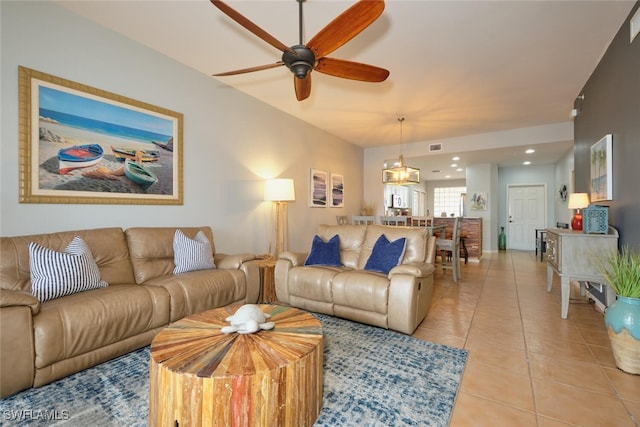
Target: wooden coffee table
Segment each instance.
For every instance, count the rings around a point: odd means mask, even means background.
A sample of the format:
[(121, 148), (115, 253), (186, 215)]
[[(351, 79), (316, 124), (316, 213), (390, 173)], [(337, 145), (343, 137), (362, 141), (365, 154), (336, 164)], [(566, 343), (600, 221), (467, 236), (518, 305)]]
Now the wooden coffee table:
[(316, 420), (322, 405), (323, 381), (323, 343), (322, 326), (316, 318), (307, 312), (291, 307), (275, 305), (260, 305), (261, 309), (272, 316), (269, 320), (275, 322), (275, 329), (251, 334), (223, 334), (219, 328), (229, 325), (224, 319), (234, 313), (240, 305), (235, 305), (205, 312), (185, 318), (170, 325), (158, 334), (151, 343), (149, 426), (311, 426)]

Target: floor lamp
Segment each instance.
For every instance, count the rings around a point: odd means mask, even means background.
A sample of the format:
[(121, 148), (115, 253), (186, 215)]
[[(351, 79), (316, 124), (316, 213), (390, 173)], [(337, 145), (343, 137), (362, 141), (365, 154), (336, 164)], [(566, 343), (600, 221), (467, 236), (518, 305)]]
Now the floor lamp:
[[(280, 253), (287, 250), (289, 237), (287, 205), (291, 201), (295, 201), (295, 196), (294, 183), (293, 179), (271, 179), (265, 181), (264, 201), (272, 201), (272, 225), (270, 229), (270, 234), (269, 253), (277, 260)], [(273, 245), (274, 228), (275, 230), (275, 248)]]

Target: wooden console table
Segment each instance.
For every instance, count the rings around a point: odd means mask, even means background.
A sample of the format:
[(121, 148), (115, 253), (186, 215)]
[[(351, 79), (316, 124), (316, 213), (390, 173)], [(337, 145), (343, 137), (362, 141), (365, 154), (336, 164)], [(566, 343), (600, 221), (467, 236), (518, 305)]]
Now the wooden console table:
[(566, 320), (568, 313), (570, 286), (570, 280), (574, 279), (599, 283), (605, 282), (598, 268), (598, 263), (603, 260), (610, 254), (618, 250), (618, 232), (613, 227), (609, 227), (607, 234), (586, 234), (581, 231), (553, 228), (546, 229), (547, 277), (547, 291), (551, 292), (554, 272), (560, 276), (561, 282), (561, 317)]
[(250, 334), (223, 334), (220, 329), (229, 324), (224, 320), (236, 311), (239, 304), (207, 311), (181, 319), (161, 331), (153, 340), (151, 348), (149, 411), (149, 426), (272, 426), (309, 427), (313, 425), (321, 409), (323, 394), (323, 338), (321, 322), (309, 313), (292, 307), (275, 305), (260, 305), (261, 309), (272, 316), (269, 320), (275, 323), (274, 329)]

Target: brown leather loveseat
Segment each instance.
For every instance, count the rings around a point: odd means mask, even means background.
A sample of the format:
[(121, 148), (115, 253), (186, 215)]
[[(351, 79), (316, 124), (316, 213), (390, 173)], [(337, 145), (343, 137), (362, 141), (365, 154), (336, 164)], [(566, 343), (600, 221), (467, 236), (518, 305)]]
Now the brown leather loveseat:
[[(307, 310), (332, 315), (405, 333), (411, 335), (427, 314), (431, 304), (435, 253), (435, 237), (429, 235), (424, 227), (400, 227), (376, 225), (320, 225), (317, 230), (317, 236), (327, 243), (334, 236), (339, 235), (339, 255), (341, 266), (305, 265), (308, 254), (287, 252), (281, 254), (275, 268), (276, 293), (279, 301)], [(377, 241), (383, 234), (390, 242), (402, 238), (406, 240), (400, 263), (394, 267), (386, 274), (365, 269)]]
[[(156, 333), (171, 322), (198, 312), (235, 303), (256, 303), (259, 293), (259, 270), (252, 254), (228, 255), (216, 253), (211, 229), (207, 227), (179, 227), (191, 240), (201, 229), (209, 241), (213, 252), (216, 268), (173, 275), (174, 261), (173, 239), (177, 228), (141, 228), (107, 228), (1, 238), (0, 255), (0, 398), (28, 388), (40, 386), (150, 344)], [(89, 248), (107, 286), (57, 298), (42, 303), (31, 294), (29, 242), (33, 242), (56, 251), (62, 251), (75, 236), (79, 236)]]

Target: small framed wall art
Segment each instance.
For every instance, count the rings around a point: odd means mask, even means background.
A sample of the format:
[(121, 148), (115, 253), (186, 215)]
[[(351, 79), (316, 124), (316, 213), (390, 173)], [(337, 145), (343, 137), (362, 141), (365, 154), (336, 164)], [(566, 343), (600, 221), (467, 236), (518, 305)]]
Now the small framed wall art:
[(339, 208), (344, 207), (344, 176), (340, 174), (331, 173), (331, 198), (330, 207), (335, 207)]
[(328, 202), (328, 176), (327, 172), (315, 169), (310, 169), (309, 205), (311, 207), (326, 207)]
[(591, 189), (590, 202), (613, 200), (612, 155), (612, 134), (608, 134), (591, 146), (590, 153), (590, 169)]

